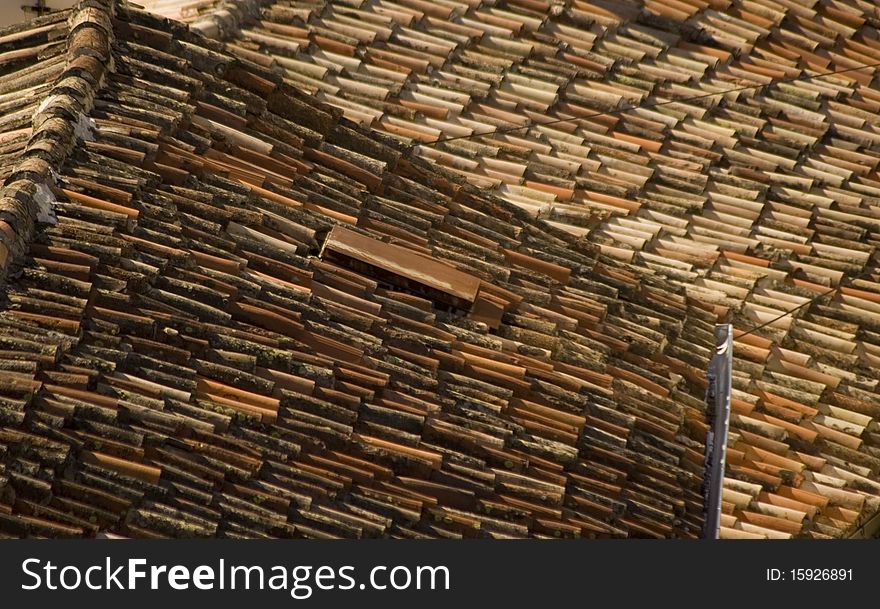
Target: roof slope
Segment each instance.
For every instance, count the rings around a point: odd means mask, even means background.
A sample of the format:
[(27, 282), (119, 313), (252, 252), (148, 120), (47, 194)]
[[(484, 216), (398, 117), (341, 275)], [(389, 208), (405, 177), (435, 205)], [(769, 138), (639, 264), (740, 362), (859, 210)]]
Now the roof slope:
[[(848, 136), (865, 140), (849, 152), (870, 158), (871, 122), (856, 124), (826, 98), (841, 84), (815, 92), (828, 127), (812, 141), (788, 109), (804, 92), (676, 105), (615, 124), (535, 131), (416, 153), (393, 138), (456, 132), (466, 120), (492, 126), (554, 97), (551, 112), (572, 112), (633, 96), (642, 68), (610, 55), (641, 47), (611, 39), (641, 30), (674, 66), (668, 35), (641, 25), (614, 26), (638, 13), (617, 16), (578, 1), (563, 10), (536, 3), (552, 36), (510, 23), (518, 8), (476, 4), (436, 16), (438, 3), (405, 9), (387, 0), (360, 4), (400, 29), (393, 44), (339, 40), (322, 4), (268, 7), (266, 23), (250, 29), (243, 14), (232, 14), (247, 41), (225, 47), (139, 10), (87, 0), (70, 17), (65, 68), (89, 87), (67, 108), (46, 107), (71, 129), (29, 138), (24, 158), (12, 165), (4, 196), (20, 183), (10, 235), (30, 248), (10, 256), (1, 331), (0, 530), (12, 535), (90, 535), (101, 529), (132, 536), (692, 536), (700, 529), (704, 378), (714, 323), (728, 314), (741, 330), (840, 281), (845, 273), (872, 268), (874, 211), (869, 174), (832, 183), (812, 152), (837, 160)], [(850, 292), (827, 299), (738, 342), (737, 385), (724, 534), (730, 536), (842, 535), (877, 510), (874, 298), (869, 286), (853, 282)], [(367, 133), (341, 114), (366, 121), (376, 93), (394, 73), (404, 80)], [(803, 143), (792, 171), (774, 142), (772, 171), (761, 147), (780, 138)], [(449, 22), (455, 53), (409, 26), (440, 28)], [(571, 63), (563, 95), (534, 87)], [(51, 199), (57, 222), (32, 229), (40, 205)], [(529, 48), (505, 37), (512, 27), (543, 42)], [(57, 155), (32, 172), (45, 140)], [(105, 61), (74, 67), (81, 47)], [(47, 100), (72, 90), (64, 78), (56, 80)], [(710, 51), (687, 48), (685, 66)], [(733, 53), (712, 65), (722, 73)]]
[(880, 57), (880, 7), (864, 0), (691, 0), (671, 1), (419, 0), (212, 2), (149, 0), (155, 11), (181, 15), (208, 34), (228, 37), (230, 53), (255, 60), (364, 125), (417, 146), (416, 154), (463, 176), (562, 231), (584, 238), (606, 255), (663, 278), (663, 284), (707, 305), (741, 334), (762, 323), (769, 325), (736, 341), (734, 413), (729, 458), (724, 536), (768, 532), (840, 535), (877, 507), (878, 313), (877, 261), (880, 130), (880, 91), (875, 76)]
[(260, 66), (226, 55), (219, 44), (143, 12), (100, 0), (84, 0), (68, 21), (66, 63), (32, 123), (42, 125), (47, 112), (73, 131), (35, 131), (9, 176), (4, 196), (18, 192), (24, 204), (8, 215), (22, 227), (37, 220), (31, 192), (43, 192), (56, 221), (36, 223), (25, 252), (9, 256), (0, 330), (0, 532), (15, 536), (93, 535), (101, 530), (136, 537), (186, 536), (429, 537), (694, 536), (700, 527), (703, 419), (700, 374), (711, 348), (713, 313), (668, 289), (662, 278), (601, 255), (593, 247), (415, 157), (391, 140), (369, 134)]

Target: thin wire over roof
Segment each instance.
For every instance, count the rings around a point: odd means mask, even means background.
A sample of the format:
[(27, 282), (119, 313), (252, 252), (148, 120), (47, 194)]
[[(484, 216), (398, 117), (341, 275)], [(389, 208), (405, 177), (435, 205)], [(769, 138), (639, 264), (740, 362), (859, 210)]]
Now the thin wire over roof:
[[(2, 204), (7, 283), (1, 317), (0, 530), (9, 535), (240, 536), (442, 537), (693, 536), (700, 530), (705, 372), (719, 318), (745, 331), (839, 283), (840, 291), (737, 341), (723, 536), (837, 536), (877, 511), (875, 291), (872, 273), (875, 235), (873, 89), (863, 76), (767, 87), (693, 104), (681, 100), (734, 81), (766, 82), (767, 56), (780, 73), (846, 64), (847, 52), (870, 54), (873, 8), (856, 2), (762, 10), (757, 2), (693, 5), (686, 16), (651, 17), (669, 5), (516, 2), (500, 5), (374, 1), (351, 5), (271, 3), (254, 23), (243, 13), (207, 12), (205, 19), (232, 39), (225, 46), (136, 9), (89, 0), (56, 28), (0, 39), (28, 60), (8, 63), (0, 82), (12, 100), (53, 79), (26, 99), (35, 103), (0, 126), (9, 143)], [(329, 233), (344, 229), (480, 279), (479, 290), (469, 311), (320, 254)], [(413, 150), (411, 142), (552, 113), (576, 113), (652, 97), (678, 99), (676, 104), (561, 129), (545, 128)], [(828, 32), (809, 34), (805, 10), (821, 14)], [(57, 223), (36, 221), (46, 205)], [(747, 28), (751, 14), (771, 22)]]

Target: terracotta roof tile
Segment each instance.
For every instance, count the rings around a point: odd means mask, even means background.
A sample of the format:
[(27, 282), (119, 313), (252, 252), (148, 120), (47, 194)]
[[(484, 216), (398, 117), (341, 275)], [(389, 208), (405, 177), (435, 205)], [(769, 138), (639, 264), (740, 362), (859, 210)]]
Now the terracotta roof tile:
[[(26, 446), (39, 446), (40, 478), (20, 471), (2, 478), (25, 499), (0, 505), (0, 531), (14, 535), (393, 537), (695, 536), (701, 523), (704, 370), (712, 349), (712, 323), (727, 318), (736, 328), (735, 391), (722, 534), (728, 537), (840, 536), (877, 510), (876, 381), (871, 372), (880, 358), (872, 253), (876, 239), (873, 109), (879, 97), (866, 74), (772, 84), (774, 79), (851, 66), (876, 55), (866, 4), (842, 0), (813, 6), (743, 1), (645, 3), (578, 1), (566, 8), (532, 0), (496, 4), (376, 0), (360, 4), (237, 3), (232, 21), (211, 2), (156, 1), (151, 8), (234, 44), (215, 43), (169, 21), (104, 0), (86, 0), (78, 9), (0, 32), (0, 109), (0, 168), (4, 176), (1, 265), (10, 271), (0, 316), (1, 474)], [(46, 82), (61, 74), (84, 95), (59, 99)], [(803, 309), (750, 335), (742, 332), (805, 302)], [(342, 256), (338, 245), (353, 239), (362, 245)], [(841, 292), (807, 301), (838, 284)], [(723, 94), (747, 84), (764, 88)]]

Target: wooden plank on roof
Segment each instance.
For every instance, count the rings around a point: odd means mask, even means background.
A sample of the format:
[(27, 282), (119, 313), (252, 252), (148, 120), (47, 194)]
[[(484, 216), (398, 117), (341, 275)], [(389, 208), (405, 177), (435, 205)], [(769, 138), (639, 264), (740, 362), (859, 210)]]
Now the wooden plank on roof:
[(479, 278), (456, 269), (449, 265), (427, 257), (419, 255), (407, 248), (383, 242), (336, 225), (327, 237), (322, 253), (322, 258), (330, 253), (330, 258), (342, 257), (384, 271), (383, 275), (392, 282), (399, 283), (395, 278), (402, 279), (405, 285), (416, 284), (428, 288), (434, 293), (440, 293), (453, 298), (451, 304), (459, 304), (459, 300), (473, 304), (481, 283)]

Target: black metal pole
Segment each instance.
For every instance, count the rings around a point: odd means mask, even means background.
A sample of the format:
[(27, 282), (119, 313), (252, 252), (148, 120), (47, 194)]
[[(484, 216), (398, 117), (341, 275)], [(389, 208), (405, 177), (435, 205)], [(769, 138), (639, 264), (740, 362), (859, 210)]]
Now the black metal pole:
[(35, 3), (32, 5), (22, 5), (21, 10), (27, 14), (30, 13), (35, 13), (37, 17), (47, 14), (53, 10), (46, 6), (46, 0), (35, 0)]
[(730, 405), (732, 374), (733, 332), (731, 324), (720, 324), (715, 327), (716, 351), (710, 363), (708, 374), (707, 403), (707, 412), (710, 429), (707, 433), (703, 490), (704, 496), (704, 516), (703, 539), (715, 539), (719, 538), (722, 496), (730, 413)]

